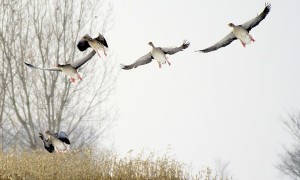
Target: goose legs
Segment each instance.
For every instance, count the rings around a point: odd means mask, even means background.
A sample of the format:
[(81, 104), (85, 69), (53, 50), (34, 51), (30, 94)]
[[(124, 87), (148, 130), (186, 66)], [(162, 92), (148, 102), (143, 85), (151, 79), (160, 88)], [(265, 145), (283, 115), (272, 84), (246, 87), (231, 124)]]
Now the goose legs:
[[(95, 50), (101, 59), (100, 51), (99, 48), (98, 50)], [(107, 58), (107, 54), (104, 48), (103, 49), (104, 54)]]
[(159, 68), (163, 67), (162, 66), (160, 62), (158, 62)]
[(75, 78), (72, 77), (69, 79), (71, 83), (75, 83)]
[(77, 75), (80, 80), (82, 80), (82, 78), (77, 71)]
[(104, 54), (107, 58), (107, 54), (104, 48), (103, 49)]
[(251, 35), (249, 33), (249, 36), (252, 42), (256, 42), (255, 41)]
[(166, 60), (169, 66), (172, 64), (168, 61), (168, 60), (167, 58)]
[(244, 42), (243, 43), (241, 39), (240, 42), (241, 42), (244, 48), (245, 46), (246, 48), (246, 44)]
[[(70, 77), (70, 79), (69, 79), (71, 83), (75, 83), (76, 79), (74, 77)], [(78, 79), (83, 80), (81, 76), (77, 73)]]
[(99, 57), (101, 58), (101, 56), (98, 50), (96, 51)]

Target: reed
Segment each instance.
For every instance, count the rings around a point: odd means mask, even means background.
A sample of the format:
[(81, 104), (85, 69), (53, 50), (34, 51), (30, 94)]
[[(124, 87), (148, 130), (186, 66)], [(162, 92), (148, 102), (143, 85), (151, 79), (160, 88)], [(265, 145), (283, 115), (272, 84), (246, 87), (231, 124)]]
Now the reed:
[(138, 180), (195, 180), (210, 180), (217, 179), (217, 175), (213, 174), (211, 169), (207, 168), (203, 170), (193, 173), (188, 166), (165, 154), (160, 156), (154, 153), (140, 153), (134, 156), (130, 152), (124, 157), (119, 157), (117, 154), (110, 151), (106, 151), (99, 153), (94, 153), (92, 150), (86, 149), (81, 151), (73, 151), (66, 153), (55, 153), (51, 154), (47, 152), (43, 151), (17, 152), (12, 152), (0, 153), (0, 179), (58, 179), (62, 180), (67, 179), (95, 179)]

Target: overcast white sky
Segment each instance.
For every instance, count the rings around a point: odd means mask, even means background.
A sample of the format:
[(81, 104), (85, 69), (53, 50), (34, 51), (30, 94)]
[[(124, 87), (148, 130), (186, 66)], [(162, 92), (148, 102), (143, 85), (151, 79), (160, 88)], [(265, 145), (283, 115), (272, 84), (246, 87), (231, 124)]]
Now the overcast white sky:
[(300, 109), (300, 62), (299, 58), (300, 22), (300, 0), (283, 1), (279, 0), (271, 0), (272, 8), (269, 16), (250, 32), (256, 41), (245, 48), (237, 41), (226, 47), (210, 53), (204, 54), (192, 52), (207, 47), (218, 41), (230, 32), (229, 22), (240, 24), (251, 19), (264, 9), (264, 1), (258, 0), (228, 0), (224, 1), (210, 0), (187, 0), (183, 1), (167, 0), (113, 0), (115, 20), (113, 30), (108, 33), (107, 39), (111, 49), (120, 63), (131, 63), (150, 51), (150, 47), (146, 44), (151, 41), (158, 46), (179, 46), (185, 38), (192, 43), (187, 50), (168, 57), (172, 63), (170, 67), (166, 65), (160, 70), (156, 62), (128, 71), (121, 71), (118, 82), (114, 99), (120, 111), (120, 117), (113, 131), (115, 144), (121, 153), (127, 152), (131, 149), (138, 152), (143, 149), (165, 151), (169, 145), (172, 151), (180, 161), (193, 164), (194, 168), (200, 168), (205, 165), (212, 165), (215, 157), (220, 157), (231, 162), (231, 173), (236, 179), (245, 180), (254, 180), (279, 179), (283, 178), (274, 166), (278, 163), (278, 155), (282, 150), (282, 145), (291, 143), (289, 137), (283, 128), (281, 120), (286, 117), (287, 112), (293, 112)]

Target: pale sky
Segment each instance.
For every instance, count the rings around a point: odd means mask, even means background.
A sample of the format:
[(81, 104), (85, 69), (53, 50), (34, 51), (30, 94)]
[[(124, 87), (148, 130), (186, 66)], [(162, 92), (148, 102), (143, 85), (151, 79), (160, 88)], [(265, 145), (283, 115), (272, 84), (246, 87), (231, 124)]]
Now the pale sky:
[(215, 43), (229, 33), (231, 29), (226, 25), (230, 22), (241, 24), (253, 18), (265, 8), (264, 1), (258, 0), (231, 0), (221, 1), (187, 0), (183, 1), (167, 0), (113, 0), (115, 21), (113, 29), (106, 36), (111, 50), (117, 58), (118, 63), (130, 64), (150, 51), (150, 47), (147, 43), (151, 41), (158, 47), (179, 46), (185, 38), (192, 43), (187, 50), (168, 57), (172, 66), (165, 65), (160, 69), (155, 61), (149, 64), (132, 70), (120, 72), (115, 93), (113, 99), (119, 110), (119, 119), (112, 131), (114, 135), (113, 142), (120, 153), (125, 153), (132, 149), (137, 152), (144, 149), (152, 151), (165, 151), (169, 146), (178, 160), (194, 166), (197, 170), (206, 165), (212, 166), (215, 158), (219, 157), (230, 162), (231, 173), (235, 179), (244, 180), (269, 180), (283, 179), (282, 174), (274, 167), (279, 161), (278, 155), (282, 150), (282, 145), (287, 145), (291, 142), (290, 138), (283, 128), (282, 121), (287, 116), (287, 112), (294, 112), (300, 109), (300, 61), (299, 57), (300, 23), (300, 0), (285, 1), (279, 0), (271, 0), (272, 9), (268, 16), (256, 27), (250, 32), (256, 41), (244, 48), (239, 41), (235, 41), (228, 46), (206, 54), (193, 51), (203, 49)]

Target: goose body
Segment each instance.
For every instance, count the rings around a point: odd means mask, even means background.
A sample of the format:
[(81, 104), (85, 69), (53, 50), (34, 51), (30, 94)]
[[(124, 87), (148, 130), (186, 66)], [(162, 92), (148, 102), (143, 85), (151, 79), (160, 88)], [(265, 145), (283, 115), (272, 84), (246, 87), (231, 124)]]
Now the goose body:
[(75, 82), (77, 80), (82, 80), (81, 76), (79, 74), (76, 69), (69, 64), (64, 65), (58, 64), (57, 67), (65, 74), (70, 77), (70, 81), (73, 82)]
[(167, 61), (170, 66), (170, 62), (167, 59), (166, 55), (165, 54), (162, 50), (162, 49), (158, 47), (154, 47), (153, 43), (151, 42), (148, 44), (152, 46), (151, 54), (153, 58), (153, 59), (157, 60), (158, 63), (161, 68), (161, 64), (166, 64)]
[(26, 62), (24, 62), (28, 67), (37, 69), (44, 70), (53, 71), (62, 72), (65, 74), (70, 77), (70, 81), (73, 82), (74, 82), (79, 79), (82, 80), (82, 79), (77, 71), (77, 69), (81, 67), (81, 66), (89, 61), (94, 56), (96, 52), (94, 51), (91, 52), (85, 56), (75, 61), (68, 64), (56, 64), (58, 65), (54, 68), (43, 68), (35, 66)]
[(236, 38), (243, 42), (245, 44), (250, 44), (252, 40), (251, 36), (247, 30), (241, 26), (235, 26), (232, 31)]
[(39, 137), (43, 140), (44, 146), (45, 149), (50, 153), (54, 152), (55, 149), (58, 152), (66, 152), (69, 148), (70, 142), (66, 133), (62, 131), (61, 131), (58, 133), (52, 133), (49, 131), (45, 131), (46, 136), (47, 134), (47, 139), (46, 137), (45, 139), (42, 133), (39, 133)]
[(68, 145), (55, 137), (51, 136), (50, 135), (49, 140), (53, 145), (57, 151), (62, 152), (66, 151), (68, 149)]
[(103, 35), (99, 33), (98, 37), (94, 38), (91, 38), (88, 34), (84, 35), (80, 41), (78, 42), (77, 46), (80, 51), (84, 51), (88, 48), (90, 47), (95, 50), (98, 54), (101, 59), (101, 57), (100, 52), (102, 51), (103, 52), (105, 56), (107, 56), (106, 51), (108, 49), (108, 45), (106, 41), (106, 40)]
[(229, 23), (228, 26), (232, 27), (232, 32), (231, 32), (217, 43), (205, 49), (195, 51), (197, 52), (201, 52), (205, 53), (217, 50), (218, 49), (224, 47), (228, 45), (233, 41), (237, 39), (239, 39), (242, 44), (245, 48), (246, 44), (249, 44), (255, 41), (251, 35), (249, 34), (250, 30), (256, 26), (267, 16), (271, 9), (271, 5), (269, 4), (265, 4), (265, 7), (262, 13), (259, 14), (259, 15), (252, 19), (241, 25), (237, 25), (237, 26), (232, 23)]
[(151, 42), (147, 43), (152, 47), (152, 50), (147, 54), (143, 56), (133, 63), (128, 65), (121, 64), (121, 68), (125, 70), (127, 70), (135, 68), (141, 65), (144, 65), (149, 63), (154, 59), (158, 62), (159, 68), (161, 68), (161, 64), (166, 64), (167, 62), (170, 66), (171, 64), (166, 56), (166, 54), (172, 55), (187, 48), (188, 48), (190, 43), (188, 41), (184, 41), (182, 45), (178, 47), (171, 48), (167, 48), (155, 47), (153, 43)]

